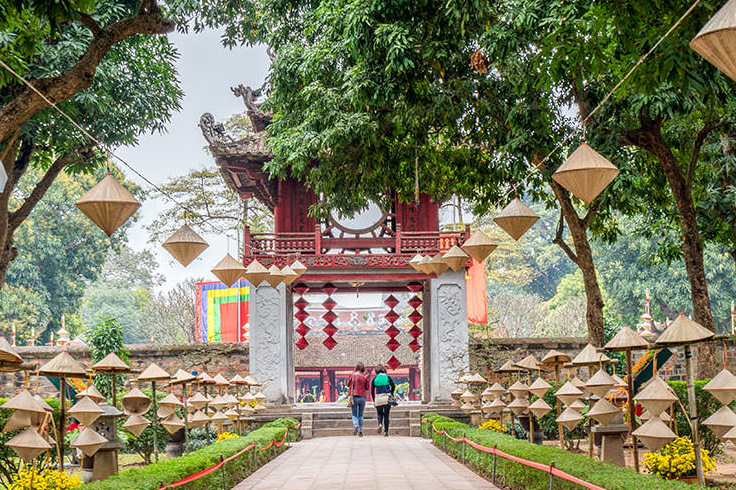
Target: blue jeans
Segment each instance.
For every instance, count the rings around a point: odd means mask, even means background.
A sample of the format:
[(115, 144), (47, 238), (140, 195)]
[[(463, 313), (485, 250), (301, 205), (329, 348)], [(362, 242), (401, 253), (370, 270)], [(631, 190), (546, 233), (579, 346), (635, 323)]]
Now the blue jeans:
[(366, 401), (365, 397), (357, 396), (353, 396), (354, 405), (351, 408), (353, 426), (358, 428), (361, 433), (362, 431), (364, 419), (363, 416)]

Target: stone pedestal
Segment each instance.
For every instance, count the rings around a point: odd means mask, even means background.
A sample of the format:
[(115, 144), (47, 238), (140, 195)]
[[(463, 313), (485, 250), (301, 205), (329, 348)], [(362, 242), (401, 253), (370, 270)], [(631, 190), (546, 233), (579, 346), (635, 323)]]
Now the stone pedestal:
[(599, 425), (595, 426), (591, 429), (593, 433), (602, 437), (601, 448), (601, 460), (615, 464), (622, 467), (626, 467), (623, 448), (623, 442), (624, 438), (629, 431), (629, 426), (625, 424), (613, 424), (605, 426)]
[(283, 283), (274, 288), (264, 282), (258, 287), (250, 287), (250, 341), (249, 362), (250, 372), (262, 385), (262, 391), (266, 398), (266, 403), (281, 404), (293, 402), (294, 380), (293, 355), (293, 304), (291, 291)]
[(449, 270), (438, 277), (429, 280), (429, 284), (424, 293), (424, 330), (423, 334), (425, 349), (424, 363), (425, 385), (429, 390), (423, 394), (426, 401), (451, 401), (451, 393), (456, 387), (455, 382), (463, 371), (467, 372), (469, 368), (466, 282), (463, 271), (455, 272)]

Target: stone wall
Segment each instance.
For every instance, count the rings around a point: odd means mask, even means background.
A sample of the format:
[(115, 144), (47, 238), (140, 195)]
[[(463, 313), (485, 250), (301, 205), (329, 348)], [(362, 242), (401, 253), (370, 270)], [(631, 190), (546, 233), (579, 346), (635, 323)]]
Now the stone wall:
[[(228, 379), (238, 373), (244, 376), (248, 371), (248, 344), (222, 343), (224, 344), (136, 344), (128, 345), (131, 368), (140, 372), (153, 362), (171, 374), (180, 368), (186, 371), (207, 371), (211, 373), (222, 372)], [(40, 366), (62, 351), (60, 347), (44, 346), (17, 346), (17, 351), (24, 361)], [(18, 392), (25, 384), (23, 371), (18, 373), (3, 373), (0, 377), (0, 396), (7, 396)], [(68, 347), (67, 351), (76, 359), (89, 365), (90, 351), (85, 347)], [(49, 381), (42, 377), (39, 380), (39, 391), (46, 397), (57, 391)], [(35, 377), (31, 376), (30, 383), (35, 384)]]

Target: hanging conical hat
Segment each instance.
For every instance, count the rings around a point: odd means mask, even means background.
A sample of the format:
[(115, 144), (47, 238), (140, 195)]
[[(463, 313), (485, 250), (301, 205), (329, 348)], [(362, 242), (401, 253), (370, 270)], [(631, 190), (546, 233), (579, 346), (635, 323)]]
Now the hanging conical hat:
[(540, 418), (550, 411), (551, 407), (541, 398), (539, 398), (529, 405), (529, 410), (538, 418)]
[(291, 269), (300, 276), (305, 272), (307, 271), (307, 267), (302, 263), (298, 260), (295, 260), (290, 266)]
[(556, 423), (560, 424), (569, 430), (573, 430), (583, 419), (583, 416), (578, 412), (570, 407), (567, 407), (556, 419)]
[(140, 382), (149, 382), (166, 380), (170, 380), (171, 376), (165, 371), (161, 368), (155, 363), (152, 363), (138, 376), (137, 381)]
[(150, 421), (144, 417), (140, 415), (131, 415), (122, 425), (123, 429), (124, 428), (136, 436), (138, 436), (150, 425)]
[(565, 363), (571, 361), (571, 357), (564, 353), (560, 352), (556, 350), (550, 350), (542, 359), (539, 364), (552, 366)]
[(522, 397), (526, 397), (528, 393), (529, 389), (528, 385), (520, 381), (517, 381), (511, 385), (507, 390), (517, 398)]
[(234, 420), (239, 416), (238, 411), (233, 408), (229, 408), (224, 414), (228, 419), (229, 420)]
[(246, 270), (241, 263), (234, 258), (228, 253), (211, 271), (219, 280), (229, 287), (236, 283), (239, 279), (245, 275)]
[(469, 382), (471, 377), (470, 373), (466, 373), (462, 375), (461, 375), (455, 383), (460, 384), (465, 384)]
[(245, 379), (247, 383), (248, 386), (261, 386), (261, 383), (257, 381), (258, 380), (254, 377), (250, 375), (246, 375)]
[(17, 410), (12, 412), (2, 430), (3, 433), (11, 432), (31, 426), (36, 426), (42, 414), (36, 412), (32, 412), (20, 410)]
[(209, 417), (201, 410), (197, 410), (189, 419), (189, 423), (195, 427), (204, 427), (204, 425), (210, 421), (210, 417)]
[(498, 398), (506, 392), (506, 390), (500, 383), (496, 382), (491, 386), (487, 389), (494, 394), (494, 397)]
[(481, 409), (486, 415), (489, 415), (493, 413), (494, 409), (491, 405), (490, 402), (486, 402), (482, 404)]
[(236, 374), (231, 378), (230, 383), (234, 385), (243, 385), (247, 384), (246, 380), (240, 374)]
[(476, 373), (472, 375), (471, 375), (468, 381), (469, 384), (478, 385), (487, 383), (487, 381), (480, 373)]
[(514, 372), (518, 371), (518, 369), (514, 367), (513, 363), (511, 359), (508, 359), (499, 369), (498, 367), (497, 372), (502, 373)]
[(102, 409), (88, 397), (81, 398), (80, 400), (69, 409), (68, 413), (78, 420), (83, 426), (88, 427), (104, 413), (104, 410)]
[(170, 406), (159, 406), (156, 413), (159, 419), (164, 419), (168, 417), (172, 414), (175, 413), (175, 408)]
[(222, 425), (229, 420), (227, 416), (226, 416), (221, 412), (217, 411), (211, 418), (211, 422), (216, 424), (217, 426)]
[(196, 380), (196, 376), (179, 368), (174, 375), (172, 379), (169, 384), (171, 385), (175, 385), (184, 383), (188, 383)]
[(461, 400), (467, 402), (473, 402), (477, 400), (478, 396), (474, 393), (469, 390), (466, 390), (460, 397)]
[(588, 396), (587, 388), (585, 387), (585, 383), (581, 379), (576, 376), (573, 377), (573, 378), (569, 380), (570, 383), (581, 391), (584, 395)]
[(28, 390), (23, 390), (2, 404), (1, 408), (5, 409), (18, 410), (41, 413), (41, 414), (45, 414), (46, 412), (45, 408), (40, 404)]
[(206, 406), (208, 401), (202, 393), (198, 392), (192, 396), (187, 399), (187, 404), (193, 407), (198, 410)]
[(619, 388), (627, 388), (627, 383), (617, 375), (613, 373), (612, 378), (613, 378), (615, 382), (614, 387)]
[(449, 268), (447, 264), (443, 261), (442, 255), (440, 252), (430, 259), (427, 265), (432, 273), (438, 276), (442, 274)]
[(208, 405), (218, 410), (226, 406), (227, 404), (227, 400), (225, 400), (223, 396), (219, 395), (218, 394)]
[(603, 353), (598, 353), (595, 347), (589, 343), (572, 359), (571, 364), (574, 366), (593, 366), (598, 365), (601, 363), (608, 363), (612, 360)]
[(105, 178), (91, 189), (80, 199), (76, 202), (76, 206), (90, 219), (109, 236), (135, 213), (141, 204), (135, 197), (108, 173)]
[(430, 255), (425, 255), (419, 263), (418, 263), (416, 268), (422, 272), (426, 274), (428, 274), (432, 272), (430, 265), (432, 258)]
[(491, 390), (489, 385), (481, 394), (481, 399), (486, 402), (488, 402), (495, 398), (495, 396), (493, 392)]
[(173, 434), (185, 426), (184, 422), (174, 413), (171, 414), (160, 423), (166, 429), (169, 434)]
[(702, 424), (708, 426), (710, 429), (717, 437), (722, 438), (731, 429), (736, 426), (736, 415), (729, 407), (724, 405), (710, 416), (702, 422)]
[(506, 406), (516, 415), (520, 415), (528, 411), (529, 404), (529, 400), (525, 398), (517, 397), (511, 402)]
[(651, 451), (654, 452), (663, 447), (671, 441), (675, 439), (676, 436), (662, 420), (655, 416), (654, 416), (632, 433), (639, 440)]
[(112, 351), (106, 356), (92, 366), (92, 370), (97, 372), (110, 373), (114, 372), (119, 373), (130, 372), (130, 367)]
[(36, 394), (34, 394), (34, 399), (48, 412), (52, 413), (54, 410), (40, 395)]
[(471, 404), (466, 402), (467, 403), (462, 404), (460, 408), (465, 414), (469, 414), (475, 411), (475, 407)]
[(409, 261), (409, 265), (416, 270), (420, 272), (424, 272), (417, 267), (423, 258), (422, 254), (417, 254)]
[(248, 392), (246, 392), (241, 398), (241, 400), (249, 404), (251, 404), (254, 400), (255, 402), (255, 398), (252, 393)]
[(106, 398), (102, 395), (93, 383), (90, 383), (88, 387), (82, 391), (77, 394), (77, 398), (82, 398), (86, 397), (90, 399), (95, 403), (101, 403), (106, 402)]
[(248, 404), (243, 404), (245, 405), (240, 405), (240, 411), (247, 416), (252, 415), (254, 412), (253, 408)]
[(734, 46), (736, 42), (736, 0), (728, 0), (704, 26), (690, 42), (690, 47), (721, 71), (733, 80), (736, 80), (736, 60), (734, 56)]
[(12, 448), (20, 457), (24, 462), (28, 463), (46, 450), (51, 449), (51, 445), (39, 435), (35, 428), (29, 427), (22, 432), (18, 434), (5, 443)]
[(229, 386), (230, 382), (220, 373), (219, 373), (213, 378), (215, 382), (215, 385), (220, 386)]
[(587, 143), (583, 142), (551, 176), (554, 180), (586, 204), (590, 204), (619, 173), (619, 169), (608, 160), (590, 147)]
[(0, 361), (8, 363), (16, 363), (20, 364), (24, 361), (22, 359), (16, 351), (4, 337), (0, 336)]
[(497, 224), (513, 238), (518, 241), (521, 237), (540, 217), (535, 213), (518, 198), (514, 198), (494, 219)]
[(72, 447), (80, 449), (84, 455), (90, 457), (95, 454), (100, 447), (108, 441), (106, 439), (95, 431), (88, 427), (81, 432), (71, 444)]
[[(244, 275), (248, 282), (255, 287), (259, 286), (269, 275), (268, 269), (259, 262), (257, 260), (253, 260), (247, 267)], [(294, 270), (292, 266), (292, 271)]]
[(604, 398), (602, 398), (597, 402), (596, 402), (586, 416), (591, 418), (603, 425), (608, 425), (617, 415), (621, 414), (621, 410)]
[(458, 387), (453, 391), (450, 393), (453, 400), (459, 400), (461, 395), (463, 394), (463, 390)]
[(190, 227), (186, 223), (173, 234), (163, 242), (162, 247), (168, 251), (175, 259), (185, 267), (187, 266), (209, 246), (207, 242)]
[(175, 408), (183, 407), (183, 403), (178, 399), (178, 397), (173, 394), (169, 394), (157, 403), (160, 406), (167, 406)]
[(286, 265), (281, 270), (281, 272), (284, 278), (283, 281), (286, 285), (290, 285), (298, 276), (298, 274), (291, 269), (290, 266)]
[(648, 345), (647, 341), (637, 333), (627, 326), (623, 326), (617, 333), (604, 347), (606, 350), (617, 351), (639, 349), (646, 349)]
[(599, 369), (588, 381), (585, 386), (589, 391), (599, 397), (602, 397), (608, 393), (615, 384), (617, 382), (603, 369)]
[(500, 398), (497, 398), (491, 402), (490, 405), (491, 409), (490, 413), (494, 414), (498, 414), (502, 412), (506, 405)]
[(545, 381), (542, 377), (538, 377), (529, 387), (529, 391), (533, 394), (541, 398), (551, 387), (551, 385)]
[(477, 230), (470, 238), (463, 243), (461, 247), (463, 252), (469, 256), (472, 257), (479, 262), (483, 262), (485, 259), (497, 246), (491, 239), (480, 230)]
[(262, 392), (258, 391), (254, 396), (255, 399), (260, 402), (264, 401), (266, 398), (266, 397)]
[(586, 407), (585, 403), (579, 399), (575, 400), (567, 406), (570, 408), (579, 412)]
[(467, 263), (469, 259), (468, 255), (458, 246), (452, 246), (443, 256), (442, 254), (442, 259), (446, 265), (456, 272), (464, 268)]
[(65, 351), (62, 351), (50, 361), (43, 365), (39, 370), (39, 374), (49, 376), (80, 377), (86, 377), (87, 375), (86, 368), (80, 363), (72, 358), (72, 356)]
[(736, 377), (728, 369), (723, 369), (704, 386), (703, 390), (708, 392), (725, 405), (730, 404), (736, 397)]
[(536, 371), (540, 369), (540, 365), (535, 356), (531, 354), (518, 362), (513, 366), (521, 369), (529, 371)]
[(583, 396), (583, 392), (575, 386), (569, 381), (568, 381), (555, 393), (555, 397), (562, 401), (567, 407), (574, 401), (578, 399)]
[(151, 404), (150, 398), (137, 388), (134, 388), (121, 398), (121, 403), (126, 413), (132, 415), (141, 415), (147, 412)]
[(657, 339), (656, 344), (662, 346), (674, 346), (690, 344), (702, 341), (712, 337), (716, 334), (681, 313)]
[(209, 385), (214, 385), (215, 383), (214, 379), (206, 372), (201, 372), (197, 377), (197, 381), (202, 384)]
[(672, 391), (672, 390), (662, 378), (656, 375), (650, 381), (633, 399), (643, 406), (643, 407), (651, 412), (653, 416), (657, 417), (660, 413), (668, 408), (677, 400), (677, 396)]
[(284, 281), (285, 278), (280, 269), (276, 265), (272, 265), (268, 270), (268, 275), (265, 279), (271, 287), (276, 288), (280, 283)]

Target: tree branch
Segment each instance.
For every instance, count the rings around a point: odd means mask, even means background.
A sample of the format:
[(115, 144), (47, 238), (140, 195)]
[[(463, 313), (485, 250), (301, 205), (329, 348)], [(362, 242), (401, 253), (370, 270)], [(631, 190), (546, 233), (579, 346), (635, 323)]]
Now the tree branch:
[(79, 18), (82, 23), (89, 28), (95, 38), (99, 36), (102, 32), (102, 29), (95, 19), (91, 16), (85, 13), (79, 13)]
[(578, 260), (576, 255), (564, 240), (563, 238), (564, 228), (564, 215), (561, 209), (556, 235), (552, 242), (553, 243), (559, 245), (565, 253), (574, 263), (578, 264)]
[(584, 228), (587, 230), (590, 224), (594, 218), (601, 204), (602, 200), (600, 197), (593, 201), (592, 205), (589, 207), (587, 212), (582, 221)]

